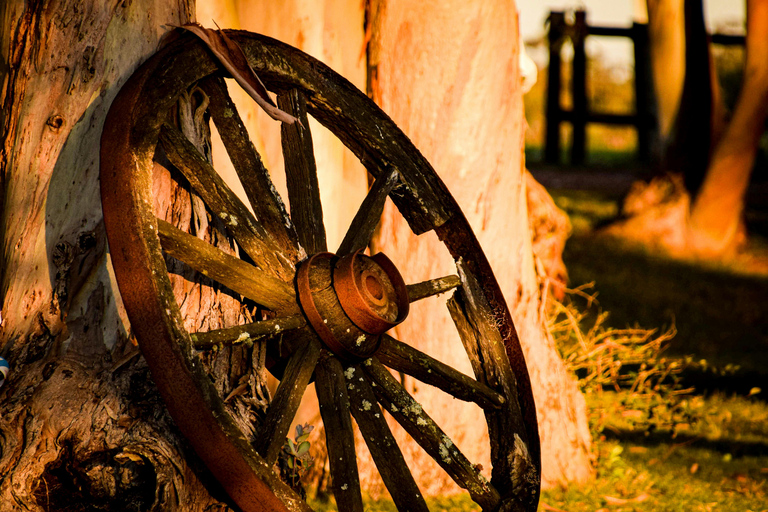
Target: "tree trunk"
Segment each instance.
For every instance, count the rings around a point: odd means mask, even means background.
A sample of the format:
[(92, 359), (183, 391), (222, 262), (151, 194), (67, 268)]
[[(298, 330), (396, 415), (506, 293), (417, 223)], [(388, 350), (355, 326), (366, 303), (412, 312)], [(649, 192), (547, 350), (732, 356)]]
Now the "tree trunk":
[[(138, 65), (153, 52), (170, 25), (186, 23), (194, 14), (193, 0), (113, 2), (87, 1), (28, 2), (15, 0), (0, 5), (2, 40), (2, 147), (0, 155), (1, 227), (0, 296), (2, 300), (1, 351), (12, 369), (0, 393), (0, 498), (5, 508), (52, 511), (99, 510), (225, 510), (222, 493), (177, 432), (132, 341), (109, 265), (99, 194), (99, 145), (104, 117), (119, 88)], [(205, 308), (219, 303), (216, 293), (195, 288), (182, 293), (196, 293)], [(228, 320), (214, 316), (210, 321), (220, 325)]]
[(629, 218), (608, 228), (607, 233), (650, 247), (662, 250), (675, 257), (715, 259), (733, 256), (746, 237), (742, 220), (745, 195), (768, 110), (768, 24), (768, 4), (762, 0), (747, 0), (747, 29), (745, 74), (738, 100), (730, 121), (726, 124), (723, 104), (709, 54), (700, 0), (652, 0), (648, 0), (651, 40), (661, 41), (652, 50), (657, 91), (661, 97), (666, 86), (671, 92), (679, 89), (675, 68), (680, 56), (679, 38), (671, 35), (684, 32), (677, 15), (685, 4), (685, 76), (678, 109), (672, 112), (673, 102), (660, 101), (660, 117), (663, 129), (665, 120), (671, 120), (664, 169), (670, 176), (657, 178), (649, 184), (636, 184), (625, 199), (624, 213)]
[[(0, 4), (3, 72), (0, 169), (0, 258), (0, 354), (11, 362), (11, 371), (0, 394), (0, 502), (32, 510), (226, 510), (226, 497), (176, 430), (134, 345), (109, 264), (98, 190), (98, 150), (104, 117), (121, 84), (153, 52), (168, 27), (193, 19), (194, 0), (176, 0), (162, 5), (144, 0), (109, 3), (63, 0), (47, 4), (13, 0)], [(401, 2), (371, 4), (373, 92), (438, 167), (478, 232), (514, 311), (536, 388), (544, 445), (544, 480), (549, 483), (585, 480), (591, 473), (584, 404), (572, 378), (567, 376), (544, 329), (541, 308), (541, 282), (537, 280), (528, 229), (522, 159), (522, 107), (517, 59), (517, 27), (514, 6), (501, 1), (482, 6), (440, 5)], [(215, 17), (222, 24), (264, 32), (302, 47), (346, 74), (362, 88), (364, 36), (361, 3), (356, 0), (332, 0), (319, 4), (265, 2), (262, 6), (231, 1), (224, 13), (238, 13), (230, 20)], [(342, 233), (365, 192), (366, 175), (346, 151), (332, 145), (318, 152), (321, 186), (333, 211), (326, 212), (330, 244)], [(215, 288), (174, 279), (174, 286), (190, 329), (225, 327), (246, 316)], [(170, 218), (204, 237), (218, 237), (215, 226), (208, 225), (198, 200), (181, 186), (156, 205)], [(215, 372), (217, 388), (226, 394), (251, 367), (249, 352), (227, 351), (206, 362)], [(478, 421), (455, 425), (447, 431), (466, 446), (489, 444), (474, 441), (473, 432), (486, 432), (481, 413), (473, 411)], [(456, 403), (440, 404), (416, 389), (438, 421), (463, 414)], [(444, 317), (413, 336), (414, 325), (398, 334), (409, 342), (438, 338)], [(450, 363), (461, 349), (457, 338), (437, 347), (421, 346)], [(381, 240), (396, 246), (407, 242), (393, 234), (401, 229), (391, 211)], [(156, 188), (169, 185), (167, 171), (158, 166)], [(404, 21), (408, 9), (420, 11), (418, 27)], [(501, 75), (481, 76), (489, 66), (499, 66)], [(233, 414), (252, 415), (234, 400)], [(282, 164), (268, 160), (274, 149), (265, 159), (279, 176)], [(441, 480), (424, 489), (444, 490)], [(422, 265), (429, 278), (441, 274)], [(257, 138), (278, 126), (261, 127)], [(471, 374), (467, 360), (455, 363)], [(271, 134), (259, 144), (269, 148)], [(423, 278), (414, 271), (409, 280)]]
[(662, 145), (668, 146), (674, 121), (679, 108), (685, 73), (685, 49), (683, 3), (681, 0), (647, 0), (647, 7), (652, 75), (654, 86), (654, 93), (657, 100), (658, 110), (657, 115)]
[[(522, 145), (524, 125), (519, 58), (517, 14), (513, 3), (502, 1), (482, 2), (397, 0), (370, 3), (369, 87), (373, 97), (398, 124), (433, 165), (459, 203), (478, 236), (513, 313), (533, 382), (542, 442), (543, 485), (585, 481), (593, 474), (584, 400), (573, 377), (567, 373), (544, 326), (541, 282), (537, 280), (528, 222)], [(435, 238), (429, 249), (416, 240), (395, 209), (387, 209), (376, 244), (391, 257), (409, 283), (451, 272), (452, 260)], [(405, 378), (417, 399), (472, 461), (488, 461), (487, 434), (483, 416), (472, 406), (448, 399), (440, 393), (419, 386)], [(408, 322), (398, 327), (396, 337), (467, 373), (472, 372), (460, 343), (442, 304), (416, 303), (410, 319), (430, 318), (430, 322)], [(418, 449), (410, 445), (402, 447), (425, 492), (436, 493), (455, 489), (446, 478)]]
[(731, 120), (714, 150), (705, 180), (691, 208), (689, 236), (689, 242), (693, 250), (701, 256), (711, 257), (731, 252), (735, 249), (743, 235), (742, 216), (746, 191), (768, 111), (768, 3), (764, 0), (747, 0), (746, 62), (743, 83)]

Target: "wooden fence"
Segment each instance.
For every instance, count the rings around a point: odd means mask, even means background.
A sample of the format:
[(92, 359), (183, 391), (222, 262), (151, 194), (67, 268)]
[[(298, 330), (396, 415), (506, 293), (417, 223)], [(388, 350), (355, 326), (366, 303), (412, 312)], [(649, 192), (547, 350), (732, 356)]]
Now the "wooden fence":
[[(635, 23), (629, 27), (609, 27), (591, 26), (586, 23), (586, 11), (575, 11), (572, 23), (567, 20), (564, 12), (552, 11), (549, 17), (549, 67), (546, 104), (546, 114), (545, 163), (560, 164), (561, 148), (560, 124), (567, 121), (572, 127), (572, 141), (570, 155), (570, 165), (584, 165), (586, 153), (586, 127), (588, 123), (634, 126), (637, 132), (638, 148), (638, 160), (644, 164), (651, 164), (658, 147), (658, 126), (656, 118), (651, 70), (648, 28), (646, 24)], [(635, 103), (634, 114), (611, 114), (591, 111), (588, 106), (585, 39), (590, 35), (628, 38), (633, 42), (635, 70), (634, 77)], [(571, 41), (573, 49), (571, 91), (572, 109), (564, 109), (560, 102), (562, 86), (562, 66), (561, 49), (567, 40)], [(744, 36), (713, 34), (710, 39), (713, 44), (730, 45), (744, 45)]]

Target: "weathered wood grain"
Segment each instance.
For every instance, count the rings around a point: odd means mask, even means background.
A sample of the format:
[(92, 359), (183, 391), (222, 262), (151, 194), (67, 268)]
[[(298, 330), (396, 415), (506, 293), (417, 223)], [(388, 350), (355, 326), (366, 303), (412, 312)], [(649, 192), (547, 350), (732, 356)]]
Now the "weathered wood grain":
[(282, 122), (281, 129), (282, 143), (287, 185), (292, 218), (295, 224), (300, 243), (310, 255), (327, 250), (326, 238), (313, 144), (307, 115), (305, 95), (296, 88), (277, 95), (278, 107), (297, 118), (300, 122), (289, 125)]
[(384, 417), (368, 378), (362, 371), (357, 370), (347, 377), (347, 386), (351, 411), (366, 443), (382, 479), (398, 509), (403, 511), (428, 512), (428, 508), (397, 443)]
[(255, 437), (256, 441), (254, 447), (270, 466), (274, 464), (295, 416), (307, 386), (314, 371), (321, 351), (321, 346), (315, 336), (308, 337), (307, 342), (292, 354), (268, 410), (265, 418)]
[(499, 329), (490, 313), (490, 308), (474, 275), (459, 260), (457, 264), (462, 282), (462, 287), (458, 289), (448, 303), (448, 307), (469, 357), (477, 379), (503, 395), (507, 403), (502, 409), (485, 411), (491, 444), (492, 482), (505, 499), (507, 510), (522, 511), (529, 510), (532, 503), (537, 501), (540, 475), (528, 449), (528, 435), (518, 401), (516, 378), (511, 368)]
[(367, 247), (379, 222), (388, 196), (398, 182), (398, 171), (393, 168), (376, 178), (371, 188), (361, 204), (346, 233), (337, 251), (338, 256), (344, 256)]
[(273, 242), (270, 235), (226, 184), (216, 171), (175, 127), (167, 123), (162, 126), (159, 136), (160, 142), (169, 160), (189, 181), (196, 193), (200, 195), (212, 213), (224, 221), (227, 228), (241, 247), (252, 259), (258, 268), (285, 281), (291, 281), (295, 271), (293, 262), (285, 255), (280, 252), (280, 248)]
[(408, 285), (407, 287), (409, 302), (414, 302), (449, 291), (457, 287), (461, 284), (459, 277), (455, 275), (451, 275), (443, 277)]
[(363, 512), (363, 507), (356, 456), (354, 436), (343, 366), (336, 358), (326, 354), (316, 367), (316, 387), (321, 413), (326, 434), (326, 444), (330, 464), (331, 486), (340, 512)]
[(306, 321), (303, 315), (294, 315), (240, 325), (228, 328), (214, 330), (203, 332), (191, 333), (190, 336), (194, 346), (198, 350), (205, 350), (221, 344), (231, 344), (246, 343), (267, 336), (275, 335), (287, 331), (300, 328), (306, 326)]
[(175, 227), (169, 223), (157, 218), (158, 232), (163, 249), (170, 255), (218, 282), (266, 307), (282, 313), (295, 314), (299, 312), (294, 289), (290, 284), (271, 276), (244, 261), (225, 253), (208, 243)]
[(306, 256), (299, 249), (298, 238), (292, 221), (288, 214), (282, 199), (276, 190), (260, 156), (250, 139), (246, 128), (228, 92), (223, 77), (212, 76), (200, 82), (199, 86), (208, 96), (210, 101), (208, 109), (218, 131), (252, 208), (258, 221), (271, 236), (273, 241), (281, 248), (283, 253), (295, 262)]
[(476, 403), (484, 409), (498, 409), (504, 405), (505, 401), (504, 397), (486, 385), (468, 376), (414, 348), (385, 334), (376, 357), (384, 364), (392, 369), (406, 374), (446, 392), (458, 399)]
[(382, 364), (374, 357), (369, 362), (360, 366), (377, 384), (374, 390), (380, 402), (407, 432), (443, 469), (460, 487), (466, 489), (473, 500), (485, 510), (495, 510), (500, 502), (500, 494), (482, 475), (479, 471), (459, 450), (452, 441)]

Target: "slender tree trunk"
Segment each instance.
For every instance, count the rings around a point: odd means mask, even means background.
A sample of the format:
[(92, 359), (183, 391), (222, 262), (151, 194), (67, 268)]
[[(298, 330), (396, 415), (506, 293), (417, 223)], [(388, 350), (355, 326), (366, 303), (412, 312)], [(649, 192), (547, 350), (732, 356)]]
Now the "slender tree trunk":
[[(527, 215), (523, 154), (524, 123), (519, 58), (517, 14), (513, 2), (499, 1), (483, 2), (394, 0), (370, 3), (369, 86), (373, 96), (432, 163), (458, 201), (477, 234), (505, 294), (523, 344), (535, 394), (542, 441), (543, 483), (549, 485), (582, 482), (593, 475), (584, 401), (573, 378), (566, 371), (543, 324), (542, 287), (536, 276)], [(452, 261), (436, 239), (428, 250), (420, 240), (418, 244), (398, 213), (393, 208), (386, 212), (377, 243), (405, 273), (407, 283), (451, 272)], [(477, 409), (406, 381), (420, 402), (472, 461), (488, 460), (485, 424)], [(397, 328), (397, 337), (470, 374), (471, 370), (462, 349), (441, 303), (416, 303), (412, 319), (430, 318), (430, 322), (407, 322)], [(443, 492), (452, 488), (446, 478), (412, 445), (404, 448), (425, 492)]]
[(679, 108), (685, 73), (685, 49), (683, 3), (681, 0), (647, 0), (650, 52), (654, 92), (657, 99), (658, 110), (657, 114), (662, 145), (668, 145), (674, 121)]
[(0, 508), (51, 511), (100, 510), (213, 510), (226, 508), (211, 492), (221, 497), (220, 491), (177, 433), (134, 345), (111, 274), (99, 200), (99, 144), (104, 117), (117, 91), (134, 69), (155, 50), (161, 37), (171, 25), (186, 23), (194, 14), (193, 0), (110, 2), (71, 0), (40, 2), (13, 0), (0, 4), (3, 87), (0, 91), (2, 142), (0, 150), (0, 240), (1, 354), (10, 361), (11, 371), (0, 395)]
[(742, 215), (746, 191), (768, 111), (768, 2), (764, 0), (747, 0), (747, 18), (746, 61), (743, 84), (731, 120), (714, 150), (705, 180), (691, 208), (689, 238), (692, 249), (699, 255), (711, 257), (733, 251), (738, 244), (742, 229)]
[[(714, 259), (732, 256), (744, 240), (745, 234), (742, 219), (745, 195), (768, 110), (768, 3), (764, 0), (747, 0), (746, 66), (743, 83), (736, 106), (729, 122), (725, 121), (725, 110), (709, 53), (700, 0), (648, 0), (649, 21), (651, 30), (652, 52), (663, 133), (666, 125), (670, 129), (664, 169), (671, 176), (657, 178), (648, 185), (637, 184), (625, 200), (624, 212), (629, 218), (606, 229), (608, 233), (645, 245), (661, 249), (674, 256)], [(680, 57), (679, 36), (685, 32), (685, 84), (680, 87), (677, 69)], [(672, 98), (680, 90), (679, 107), (674, 111), (674, 101), (663, 101), (665, 89)], [(686, 21), (684, 31), (678, 18), (684, 7)]]

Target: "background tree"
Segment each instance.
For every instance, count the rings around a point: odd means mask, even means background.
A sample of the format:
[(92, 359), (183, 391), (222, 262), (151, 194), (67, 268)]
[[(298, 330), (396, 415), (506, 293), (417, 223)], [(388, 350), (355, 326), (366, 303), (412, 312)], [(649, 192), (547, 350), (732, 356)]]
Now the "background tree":
[[(12, 372), (0, 392), (0, 501), (20, 507), (62, 510), (85, 506), (95, 509), (211, 510), (226, 499), (175, 430), (130, 337), (108, 261), (98, 190), (98, 147), (104, 117), (118, 89), (142, 61), (152, 54), (169, 25), (181, 25), (194, 17), (192, 1), (158, 4), (142, 0), (110, 3), (61, 0), (50, 5), (16, 0), (0, 5), (2, 29), (2, 152), (0, 156), (1, 224), (0, 295), (3, 319), (0, 328), (0, 353), (11, 362)], [(459, 4), (432, 2), (368, 3), (372, 93), (430, 158), (457, 195), (495, 266), (526, 348), (537, 398), (544, 448), (544, 480), (549, 483), (581, 480), (591, 475), (588, 434), (583, 401), (572, 377), (564, 372), (541, 317), (542, 285), (537, 281), (528, 225), (522, 153), (522, 107), (517, 65), (517, 23), (513, 6), (507, 2)], [(366, 85), (360, 74), (365, 33), (360, 2), (328, 0), (310, 7), (300, 2), (248, 2), (248, 16), (260, 18), (263, 27), (245, 24), (246, 4), (226, 2), (220, 24), (229, 16), (243, 28), (262, 31), (302, 47)], [(189, 288), (177, 281), (178, 294), (194, 296), (196, 307), (186, 307), (187, 321), (223, 327), (238, 321), (243, 312), (232, 308), (216, 289), (203, 283)], [(365, 173), (337, 175), (347, 158), (341, 149), (322, 150), (331, 156), (317, 159), (327, 195), (337, 193), (339, 210), (355, 210), (349, 194), (365, 194)], [(250, 354), (228, 352), (210, 363), (222, 391), (231, 386), (232, 367), (248, 364)], [(177, 189), (165, 206), (195, 221), (194, 197)], [(398, 248), (408, 243), (388, 220), (379, 243)], [(438, 339), (441, 319), (423, 330)], [(253, 131), (264, 136), (263, 148), (269, 149), (268, 133), (274, 126)], [(468, 424), (452, 428), (470, 428), (481, 436), (485, 426)], [(489, 67), (497, 67), (500, 73), (481, 77)], [(423, 20), (438, 20), (431, 29)], [(277, 172), (280, 163), (267, 162)]]
[(715, 258), (732, 255), (743, 242), (745, 236), (742, 218), (745, 196), (768, 109), (768, 61), (764, 58), (768, 50), (768, 4), (763, 0), (747, 0), (746, 60), (744, 78), (735, 108), (727, 122), (720, 89), (713, 68), (700, 0), (647, 0), (655, 90), (658, 99), (660, 127), (665, 148), (662, 170), (669, 173), (668, 177), (654, 180), (649, 186), (637, 185), (625, 202), (625, 211), (631, 218), (610, 228), (609, 232), (664, 249), (673, 254)]

